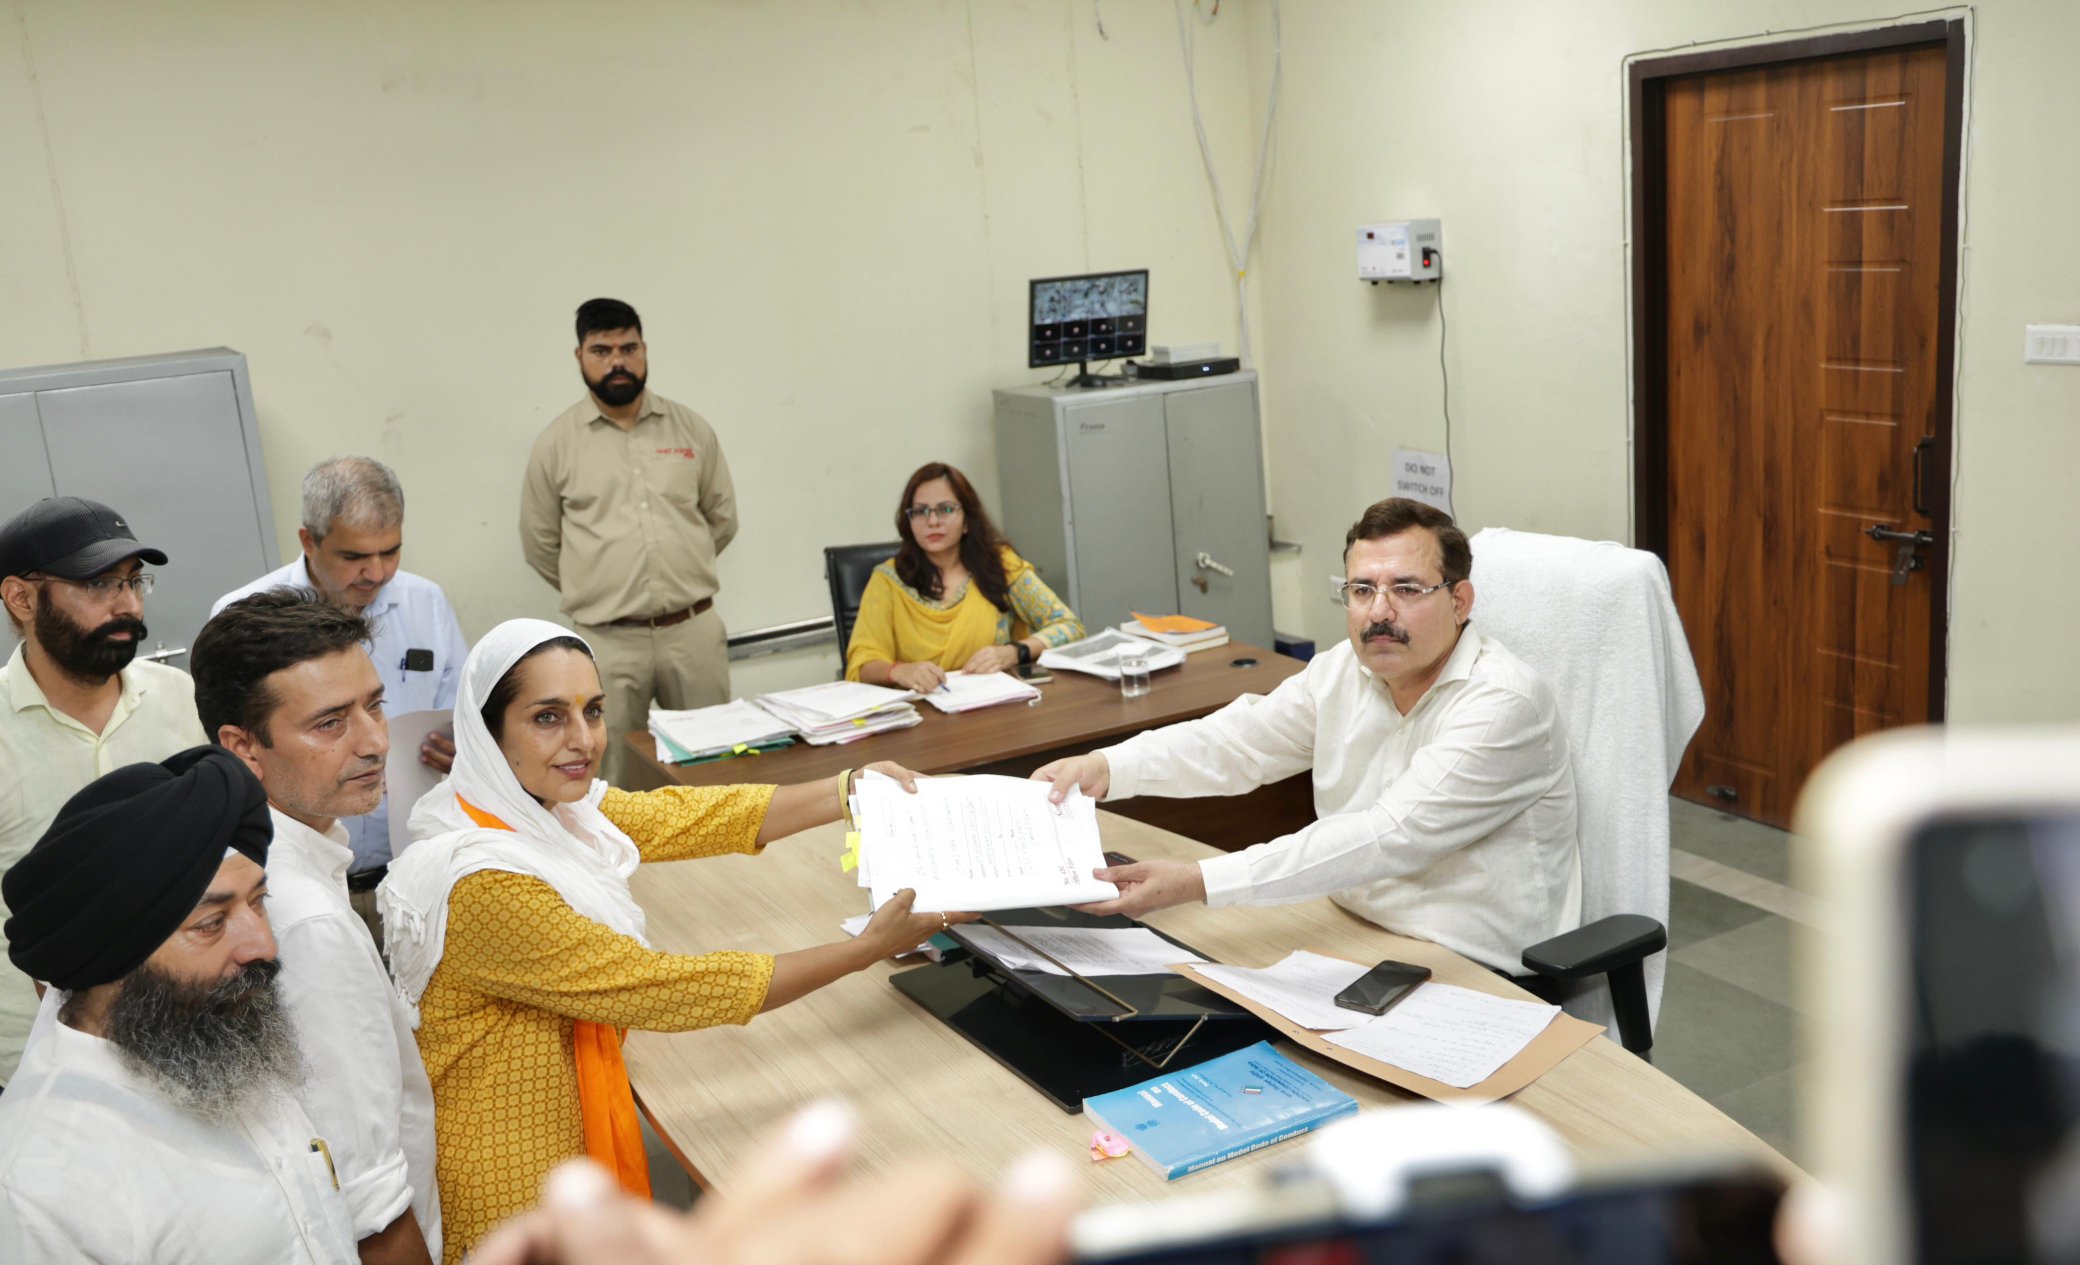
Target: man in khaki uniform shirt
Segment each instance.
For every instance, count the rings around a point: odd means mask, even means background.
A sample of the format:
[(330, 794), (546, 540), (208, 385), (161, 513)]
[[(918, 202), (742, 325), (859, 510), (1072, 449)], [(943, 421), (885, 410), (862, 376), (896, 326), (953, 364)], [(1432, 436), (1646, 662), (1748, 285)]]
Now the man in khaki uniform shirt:
[[(165, 553), (139, 543), (121, 516), (105, 505), (71, 496), (40, 500), (0, 528), (0, 597), (20, 642), (0, 674), (0, 872), (25, 857), (69, 799), (95, 779), (127, 764), (156, 762), (204, 742), (189, 675), (177, 669), (133, 657), (144, 639), (143, 598), (153, 583), (143, 564), (165, 565)], [(38, 1007), (35, 983), (8, 963), (0, 960), (0, 1086), (12, 1078)]]
[(691, 409), (646, 391), (647, 359), (638, 313), (617, 299), (593, 299), (578, 308), (576, 356), (589, 396), (551, 421), (533, 447), (522, 491), (521, 531), (526, 560), (561, 593), (561, 609), (592, 645), (602, 677), (611, 744), (604, 772), (611, 783), (624, 783), (624, 732), (645, 730), (652, 699), (673, 710), (729, 701), (726, 632), (712, 602), (717, 589), (716, 559), (738, 530), (733, 485), (718, 441), (710, 425)]

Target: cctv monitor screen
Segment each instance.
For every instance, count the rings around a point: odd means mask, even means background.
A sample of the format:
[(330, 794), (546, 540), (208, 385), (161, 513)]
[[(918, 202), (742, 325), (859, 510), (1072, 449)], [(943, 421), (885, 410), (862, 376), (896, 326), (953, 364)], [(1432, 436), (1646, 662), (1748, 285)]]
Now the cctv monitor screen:
[(1146, 351), (1146, 324), (1149, 272), (1140, 270), (1032, 280), (1029, 368), (1138, 356)]

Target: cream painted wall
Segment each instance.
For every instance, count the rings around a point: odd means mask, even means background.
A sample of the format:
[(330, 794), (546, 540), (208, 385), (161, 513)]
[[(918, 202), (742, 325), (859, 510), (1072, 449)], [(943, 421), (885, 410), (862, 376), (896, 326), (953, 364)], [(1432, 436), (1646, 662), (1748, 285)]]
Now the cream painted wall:
[[(1111, 3), (1102, 39), (1086, 0), (789, 0), (785, 3), (542, 0), (322, 6), (264, 0), (11, 0), (0, 22), (0, 355), (11, 366), (228, 344), (248, 354), (283, 550), (293, 550), (298, 479), (318, 458), (361, 451), (394, 465), (408, 488), (407, 565), (444, 583), (472, 636), (514, 614), (553, 615), (554, 595), (520, 561), (515, 528), (518, 482), (532, 437), (581, 393), (570, 354), (572, 308), (595, 293), (626, 297), (645, 314), (655, 388), (704, 412), (722, 436), (743, 508), (743, 534), (722, 560), (722, 610), (738, 629), (826, 614), (821, 546), (890, 536), (892, 504), (909, 469), (930, 458), (962, 465), (992, 497), (998, 484), (988, 423), (991, 388), (1045, 377), (1022, 367), (1027, 278), (1090, 269), (1149, 266), (1154, 339), (1235, 338), (1235, 302), (1191, 128), (1171, 5)], [(1251, 128), (1247, 24), (1225, 19), (1198, 31), (1201, 99), (1226, 180), (1246, 186)], [(756, 661), (739, 686), (770, 688), (828, 676), (828, 654)]]
[[(1325, 596), (1347, 526), (1365, 504), (1388, 493), (1391, 449), (1441, 447), (1438, 304), (1448, 318), (1457, 507), (1469, 529), (1491, 524), (1622, 540), (1629, 538), (1623, 60), (1630, 53), (1836, 22), (1881, 23), (1888, 10), (1850, 0), (1461, 0), (1453, 5), (1312, 0), (1284, 5), (1285, 74), (1258, 273), (1268, 335), (1265, 398), (1280, 535), (1305, 545), (1307, 631), (1326, 646), (1342, 635), (1341, 613)], [(1960, 721), (2026, 720), (2080, 714), (2080, 658), (2071, 649), (2080, 603), (2071, 575), (2080, 540), (2069, 487), (2080, 464), (2080, 370), (2021, 364), (2023, 324), (2080, 321), (2080, 165), (2073, 162), (2068, 123), (2080, 110), (2072, 50), (2080, 47), (2080, 6), (2065, 0), (1986, 0), (1974, 7), (1957, 439), (1950, 715)], [(1359, 222), (1434, 215), (1443, 217), (1447, 280), (1442, 290), (1371, 287), (1356, 281), (1352, 232)], [(1260, 103), (1271, 41), (1262, 1), (1251, 10), (1252, 87)]]

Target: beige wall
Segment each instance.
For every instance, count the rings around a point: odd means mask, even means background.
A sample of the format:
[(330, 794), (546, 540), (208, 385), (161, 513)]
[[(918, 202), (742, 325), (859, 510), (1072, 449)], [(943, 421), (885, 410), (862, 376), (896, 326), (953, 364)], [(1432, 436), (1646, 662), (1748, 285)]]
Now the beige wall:
[[(1878, 23), (1887, 10), (1842, 0), (1567, 0), (1471, 0), (1429, 5), (1310, 0), (1284, 6), (1285, 77), (1264, 230), (1265, 392), (1280, 535), (1304, 543), (1307, 630), (1326, 644), (1342, 632), (1323, 577), (1336, 569), (1344, 530), (1364, 504), (1388, 493), (1391, 449), (1441, 447), (1437, 305), (1447, 308), (1457, 505), (1465, 522), (1627, 540), (1629, 494), (1623, 59), (1635, 52), (1840, 21)], [(2070, 488), (2080, 465), (2080, 369), (2021, 364), (2023, 324), (2080, 321), (2080, 176), (2067, 125), (2080, 111), (2080, 7), (2069, 0), (1984, 0), (1976, 11), (1968, 144), (1951, 653), (1951, 717), (1961, 720), (2025, 719), (2080, 714), (2080, 658), (2071, 651), (2080, 607), (2072, 560), (2080, 546)], [(1360, 284), (1351, 234), (1359, 222), (1435, 215), (1443, 219), (1448, 278), (1441, 292)], [(1252, 77), (1260, 92), (1269, 54), (1268, 22), (1253, 13)]]
[[(628, 298), (645, 314), (654, 387), (709, 416), (734, 467), (744, 530), (722, 561), (723, 611), (739, 629), (827, 614), (820, 547), (890, 536), (893, 502), (914, 465), (942, 457), (995, 493), (989, 390), (1046, 376), (1023, 368), (1026, 280), (1037, 275), (1145, 265), (1152, 269), (1155, 339), (1234, 338), (1234, 304), (1193, 136), (1169, 4), (1112, 3), (1101, 40), (1086, 0), (710, 3), (663, 0), (313, 4), (258, 0), (15, 0), (0, 13), (0, 364), (23, 365), (227, 344), (248, 355), (283, 549), (293, 550), (298, 479), (315, 459), (359, 451), (393, 464), (408, 487), (407, 565), (444, 583), (472, 636), (513, 614), (553, 615), (554, 596), (520, 561), (514, 518), (527, 445), (581, 390), (571, 357), (573, 307), (596, 293)], [(1225, 20), (1200, 32), (1201, 98), (1223, 164), (1247, 166), (1247, 25)], [(747, 666), (740, 690), (827, 676), (834, 654)]]

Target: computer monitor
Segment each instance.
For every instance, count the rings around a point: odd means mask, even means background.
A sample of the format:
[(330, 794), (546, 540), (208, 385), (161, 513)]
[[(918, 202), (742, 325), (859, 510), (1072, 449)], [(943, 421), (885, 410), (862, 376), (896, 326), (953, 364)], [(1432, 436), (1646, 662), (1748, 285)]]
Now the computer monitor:
[(1031, 280), (1029, 368), (1078, 363), (1077, 386), (1091, 381), (1081, 367), (1088, 362), (1142, 355), (1146, 349), (1146, 324), (1149, 272), (1137, 270)]

